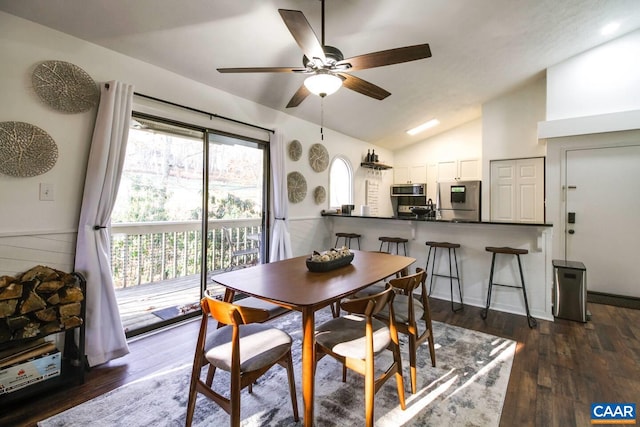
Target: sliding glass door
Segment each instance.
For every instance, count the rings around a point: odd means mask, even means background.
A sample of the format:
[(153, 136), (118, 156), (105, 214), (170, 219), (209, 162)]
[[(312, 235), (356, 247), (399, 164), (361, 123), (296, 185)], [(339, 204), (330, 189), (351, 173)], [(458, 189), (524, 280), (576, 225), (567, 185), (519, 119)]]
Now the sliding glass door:
[[(139, 334), (197, 313), (204, 290), (215, 275), (231, 269), (248, 267), (265, 259), (265, 208), (267, 204), (268, 156), (265, 143), (217, 133), (209, 129), (134, 113), (130, 130), (124, 167), (111, 223), (111, 250), (112, 272), (122, 321), (128, 336)], [(222, 292), (214, 287), (215, 294)]]
[(268, 171), (267, 145), (263, 142), (252, 141), (222, 134), (210, 133), (208, 137), (207, 158), (207, 213), (208, 221), (206, 225), (207, 245), (206, 249), (207, 285), (215, 295), (223, 295), (224, 289), (214, 283), (215, 275), (221, 272), (252, 266), (265, 260), (266, 243), (268, 234), (265, 229)]

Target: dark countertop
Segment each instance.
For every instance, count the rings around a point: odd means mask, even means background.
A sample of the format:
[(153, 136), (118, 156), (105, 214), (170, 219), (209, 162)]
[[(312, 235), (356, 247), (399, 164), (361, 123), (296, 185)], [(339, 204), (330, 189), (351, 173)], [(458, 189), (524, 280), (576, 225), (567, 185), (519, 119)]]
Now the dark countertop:
[(462, 223), (467, 224), (490, 225), (506, 225), (517, 226), (552, 227), (554, 224), (546, 223), (525, 223), (503, 222), (478, 221), (458, 220), (448, 220), (425, 218), (413, 216), (400, 216), (402, 217), (394, 216), (373, 216), (349, 215), (322, 212), (320, 216), (327, 217), (350, 218), (373, 219), (393, 220), (406, 221), (426, 222), (433, 223)]

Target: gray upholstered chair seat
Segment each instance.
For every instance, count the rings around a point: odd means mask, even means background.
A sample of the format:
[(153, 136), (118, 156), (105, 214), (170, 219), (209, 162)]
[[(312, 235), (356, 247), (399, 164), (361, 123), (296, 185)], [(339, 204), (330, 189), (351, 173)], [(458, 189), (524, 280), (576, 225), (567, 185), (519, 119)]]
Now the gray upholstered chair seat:
[[(353, 315), (349, 315), (333, 319), (319, 326), (316, 333), (316, 341), (326, 348), (341, 356), (364, 360), (366, 357), (366, 338), (365, 327), (366, 323), (364, 317)], [(373, 318), (373, 344), (374, 354), (377, 354), (387, 348), (391, 340), (388, 326), (383, 322)]]
[(377, 294), (384, 291), (386, 286), (387, 285), (383, 282), (379, 282), (369, 286), (361, 290), (354, 294), (355, 299), (356, 298), (360, 298), (368, 296)]
[(236, 301), (235, 304), (244, 307), (248, 307), (261, 309), (269, 311), (269, 318), (273, 318), (281, 315), (291, 310), (278, 305), (258, 298), (252, 297), (247, 297)]
[[(409, 322), (408, 314), (409, 312), (409, 296), (405, 295), (396, 295), (393, 301), (394, 313), (396, 322), (399, 323), (405, 324)], [(415, 315), (415, 319), (418, 320), (422, 318), (424, 313), (424, 306), (418, 299), (414, 298), (413, 302), (413, 306)], [(388, 319), (388, 311), (383, 311), (376, 315), (380, 318)]]
[[(240, 372), (251, 372), (272, 364), (290, 350), (292, 341), (291, 337), (286, 333), (278, 329), (262, 324), (239, 325), (240, 337)], [(231, 371), (232, 343), (233, 326), (225, 326), (214, 331), (208, 336), (205, 357), (211, 365), (226, 371)]]

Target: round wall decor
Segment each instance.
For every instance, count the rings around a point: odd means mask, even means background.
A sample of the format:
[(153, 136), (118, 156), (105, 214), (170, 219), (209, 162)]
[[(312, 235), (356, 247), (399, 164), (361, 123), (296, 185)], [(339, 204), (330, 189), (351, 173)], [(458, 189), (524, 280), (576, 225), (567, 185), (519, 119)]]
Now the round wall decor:
[(307, 185), (306, 180), (302, 174), (298, 172), (292, 172), (287, 175), (287, 182), (288, 198), (291, 203), (298, 203), (302, 201), (306, 197), (307, 189)]
[(301, 143), (297, 140), (292, 140), (289, 144), (288, 149), (288, 153), (290, 158), (294, 161), (296, 161), (300, 159), (302, 154), (302, 147)]
[(314, 189), (314, 200), (316, 204), (320, 204), (325, 202), (326, 198), (326, 190), (324, 186), (319, 186)]
[(54, 109), (68, 113), (77, 113), (85, 111), (95, 106), (98, 102), (100, 94), (98, 87), (93, 79), (81, 68), (73, 64), (64, 61), (50, 60), (38, 64), (32, 74), (32, 83), (35, 91), (42, 101)]
[(328, 167), (329, 161), (329, 155), (327, 150), (322, 144), (316, 143), (311, 146), (309, 150), (309, 161), (310, 165), (314, 171), (318, 172), (322, 172)]
[(0, 173), (17, 177), (31, 177), (43, 174), (48, 171), (55, 165), (58, 155), (57, 146), (51, 136), (42, 129), (28, 123), (11, 121), (0, 123)]

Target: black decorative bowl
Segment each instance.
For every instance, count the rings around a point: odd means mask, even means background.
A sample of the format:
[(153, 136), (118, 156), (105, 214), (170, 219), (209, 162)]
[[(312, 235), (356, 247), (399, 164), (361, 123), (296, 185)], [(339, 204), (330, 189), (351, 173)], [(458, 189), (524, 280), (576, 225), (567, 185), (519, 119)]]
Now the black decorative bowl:
[(306, 264), (309, 271), (314, 272), (325, 272), (330, 271), (346, 266), (350, 264), (354, 258), (354, 254), (352, 252), (350, 255), (339, 258), (334, 260), (323, 262), (313, 262), (310, 258), (306, 259)]
[(416, 207), (411, 209), (411, 212), (415, 214), (416, 216), (421, 217), (425, 217), (433, 210), (425, 208), (420, 208)]

